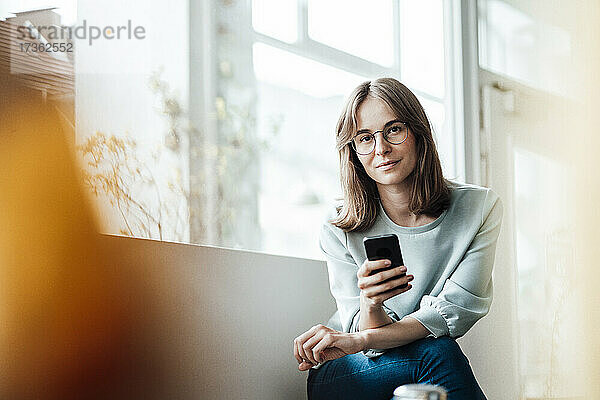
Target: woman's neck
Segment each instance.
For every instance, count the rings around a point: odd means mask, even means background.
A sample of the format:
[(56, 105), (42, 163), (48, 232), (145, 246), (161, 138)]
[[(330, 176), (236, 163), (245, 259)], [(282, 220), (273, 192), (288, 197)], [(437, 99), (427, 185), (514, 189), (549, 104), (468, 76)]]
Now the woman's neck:
[(403, 183), (396, 185), (383, 185), (377, 184), (382, 207), (389, 218), (397, 225), (410, 227), (421, 226), (435, 220), (435, 218), (423, 214), (417, 215), (409, 211), (409, 207), (411, 195), (411, 183)]
[(378, 191), (382, 206), (390, 219), (395, 223), (402, 226), (411, 226), (417, 222), (417, 216), (409, 211), (410, 197), (411, 196), (410, 185), (406, 184), (390, 185), (384, 185), (378, 184)]

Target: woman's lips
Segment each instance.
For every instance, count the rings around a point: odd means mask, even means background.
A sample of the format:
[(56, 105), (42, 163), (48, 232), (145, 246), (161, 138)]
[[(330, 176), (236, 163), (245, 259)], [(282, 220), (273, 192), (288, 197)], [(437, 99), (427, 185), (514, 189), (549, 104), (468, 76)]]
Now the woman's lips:
[(388, 170), (396, 166), (400, 161), (399, 159), (398, 161), (392, 162), (394, 163), (389, 163), (384, 165), (378, 166), (377, 169), (382, 170)]

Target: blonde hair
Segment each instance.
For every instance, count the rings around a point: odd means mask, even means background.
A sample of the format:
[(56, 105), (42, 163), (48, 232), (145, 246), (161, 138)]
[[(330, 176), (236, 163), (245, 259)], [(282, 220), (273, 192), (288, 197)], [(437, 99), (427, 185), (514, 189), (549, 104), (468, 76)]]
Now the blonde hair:
[(339, 153), (341, 186), (343, 191), (343, 204), (337, 208), (338, 216), (329, 222), (346, 232), (366, 230), (374, 224), (378, 211), (378, 191), (375, 181), (369, 177), (350, 143), (356, 132), (357, 126), (356, 117), (358, 108), (368, 96), (382, 101), (406, 124), (416, 140), (417, 153), (417, 163), (414, 170), (407, 178), (412, 180), (411, 194), (408, 211), (418, 215), (437, 216), (450, 206), (450, 183), (443, 177), (441, 165), (434, 141), (430, 123), (422, 106), (414, 94), (400, 82), (392, 78), (380, 78), (375, 80), (363, 82), (350, 94), (336, 127), (336, 146)]

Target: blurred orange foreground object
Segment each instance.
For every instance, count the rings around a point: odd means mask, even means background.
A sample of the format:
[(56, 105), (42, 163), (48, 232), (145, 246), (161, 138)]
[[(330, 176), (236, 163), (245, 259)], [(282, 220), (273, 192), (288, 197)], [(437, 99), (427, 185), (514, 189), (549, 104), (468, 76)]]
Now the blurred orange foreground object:
[(149, 289), (161, 277), (148, 275), (147, 282), (140, 281), (140, 271), (148, 265), (118, 265), (122, 257), (111, 249), (104, 249), (89, 203), (81, 188), (77, 168), (54, 109), (7, 78), (2, 76), (0, 83), (0, 200), (0, 279), (2, 283), (0, 347), (0, 399), (27, 399), (166, 398), (164, 348), (157, 346), (160, 334), (147, 327), (158, 326), (156, 316), (161, 314), (161, 299)]

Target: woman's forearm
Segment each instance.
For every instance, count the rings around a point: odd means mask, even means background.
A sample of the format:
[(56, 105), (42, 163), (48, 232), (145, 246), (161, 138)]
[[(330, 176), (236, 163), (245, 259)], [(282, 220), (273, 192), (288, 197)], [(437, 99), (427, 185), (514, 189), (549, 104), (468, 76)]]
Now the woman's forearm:
[(364, 336), (366, 349), (387, 349), (405, 345), (419, 339), (427, 337), (431, 332), (426, 328), (417, 320), (411, 317), (404, 317), (402, 320), (383, 326), (376, 328), (367, 329), (359, 333)]
[(377, 309), (373, 310), (368, 310), (365, 308), (361, 307), (360, 313), (359, 324), (359, 331), (363, 331), (369, 329), (378, 328), (392, 323), (393, 321), (381, 306)]
[(393, 321), (386, 313), (381, 305), (374, 306), (369, 304), (367, 299), (361, 295), (360, 304), (360, 312), (359, 325), (358, 330), (363, 331), (367, 329), (378, 328), (392, 323)]

